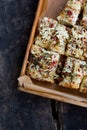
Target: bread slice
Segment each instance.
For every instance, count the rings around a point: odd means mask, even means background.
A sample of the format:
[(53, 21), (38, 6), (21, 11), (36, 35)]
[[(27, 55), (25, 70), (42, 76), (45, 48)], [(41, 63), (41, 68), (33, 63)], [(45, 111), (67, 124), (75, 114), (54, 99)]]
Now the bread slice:
[(59, 84), (59, 86), (68, 87), (66, 88), (71, 88), (71, 82), (73, 69), (75, 58), (67, 57), (64, 67), (62, 73), (62, 80)]
[(68, 56), (70, 56), (84, 60), (86, 57), (87, 59), (87, 29), (83, 28), (85, 27), (78, 26), (74, 26), (71, 30), (71, 33), (70, 37), (71, 37), (69, 41), (68, 40), (67, 48), (65, 54)]
[(36, 79), (42, 81), (46, 81), (52, 83), (54, 83), (54, 79), (56, 71), (57, 66), (60, 56), (59, 54), (51, 51), (48, 51), (38, 46), (34, 45), (33, 45), (31, 49), (29, 63), (27, 69), (27, 75), (30, 75), (31, 78)]
[(71, 25), (71, 26), (75, 25), (78, 19), (78, 17), (80, 13), (81, 8), (82, 0), (68, 0), (68, 2), (66, 4), (65, 8), (63, 10), (57, 18), (60, 23), (67, 25)]
[(69, 34), (66, 26), (63, 25), (58, 23), (56, 28), (55, 29), (54, 35), (52, 37), (53, 41), (49, 48), (50, 48), (50, 50), (58, 52), (60, 54), (64, 55), (65, 53), (65, 49), (67, 42), (69, 38)]
[(45, 49), (57, 52), (60, 54), (63, 54), (63, 56), (65, 52), (65, 48), (68, 38), (69, 40), (69, 36), (68, 32), (67, 27), (58, 23), (55, 23), (57, 22), (53, 19), (49, 19), (51, 18), (44, 17), (41, 21), (40, 25), (39, 26), (39, 36), (36, 37), (35, 41), (35, 45), (39, 45), (41, 47), (45, 48)]
[(84, 60), (84, 55), (83, 57), (84, 49), (83, 48), (84, 46), (81, 40), (82, 39), (78, 39), (72, 38), (68, 41), (70, 42), (67, 44), (67, 48), (65, 54), (68, 56), (70, 56)]
[(64, 87), (76, 89), (79, 89), (79, 87), (84, 75), (86, 74), (86, 68), (85, 70), (86, 65), (86, 62), (81, 60), (69, 57), (68, 57), (65, 63), (65, 65), (62, 72), (62, 76), (63, 80), (59, 83), (59, 85)]
[(85, 75), (85, 70), (86, 62), (84, 61), (79, 60), (75, 60), (74, 68), (73, 71), (72, 75), (71, 88), (79, 89), (79, 87), (84, 75)]

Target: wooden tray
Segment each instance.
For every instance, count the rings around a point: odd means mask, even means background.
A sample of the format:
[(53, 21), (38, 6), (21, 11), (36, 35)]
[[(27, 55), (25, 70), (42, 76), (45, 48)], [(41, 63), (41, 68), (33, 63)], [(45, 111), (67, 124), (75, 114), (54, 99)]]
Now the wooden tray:
[(87, 95), (85, 94), (83, 94), (75, 90), (63, 88), (63, 87), (56, 86), (49, 83), (42, 82), (34, 80), (33, 80), (25, 74), (27, 62), (28, 61), (30, 48), (33, 43), (35, 35), (37, 28), (38, 23), (40, 18), (44, 16), (50, 17), (56, 19), (57, 16), (60, 11), (65, 4), (67, 0), (63, 1), (65, 0), (39, 0), (38, 8), (36, 14), (36, 15), (33, 26), (31, 33), (30, 39), (28, 44), (24, 60), (20, 76), (18, 79), (19, 87), (18, 89), (25, 92), (33, 94), (38, 95), (52, 99), (53, 99), (64, 102), (80, 106), (87, 107)]

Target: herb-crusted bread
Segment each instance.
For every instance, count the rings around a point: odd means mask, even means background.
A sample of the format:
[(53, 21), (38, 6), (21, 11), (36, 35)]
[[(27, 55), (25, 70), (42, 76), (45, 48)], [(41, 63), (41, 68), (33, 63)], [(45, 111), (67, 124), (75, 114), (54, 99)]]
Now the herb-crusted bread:
[(27, 75), (31, 75), (29, 76), (35, 79), (37, 79), (41, 81), (46, 81), (52, 83), (54, 83), (54, 79), (56, 71), (57, 66), (60, 56), (59, 54), (54, 52), (48, 51), (38, 46), (34, 45), (31, 47), (30, 58), (27, 69)]
[(78, 19), (79, 13), (80, 15), (81, 8), (82, 0), (68, 0), (65, 7), (58, 17), (57, 18), (60, 23), (67, 25), (71, 25), (71, 26), (75, 25)]

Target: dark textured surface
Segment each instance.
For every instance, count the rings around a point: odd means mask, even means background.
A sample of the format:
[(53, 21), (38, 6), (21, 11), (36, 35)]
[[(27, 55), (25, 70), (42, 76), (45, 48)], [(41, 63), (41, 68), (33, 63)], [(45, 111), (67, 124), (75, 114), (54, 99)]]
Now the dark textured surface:
[(61, 122), (63, 130), (87, 130), (87, 109), (85, 108), (80, 107), (76, 106), (63, 103), (61, 103), (61, 109), (60, 107), (61, 112), (60, 110), (61, 116)]
[(17, 78), (19, 75), (21, 68), (29, 36), (31, 30), (32, 24), (37, 6), (38, 0), (0, 0), (0, 130), (87, 130), (87, 109), (78, 107), (71, 105), (63, 103), (52, 101), (49, 100), (41, 97), (28, 94), (21, 92), (20, 93), (17, 89)]
[(0, 130), (54, 130), (54, 124), (52, 116), (52, 112), (51, 107), (50, 100), (36, 96), (23, 93), (18, 91), (17, 88), (17, 78), (19, 75), (25, 52), (28, 39), (32, 25), (32, 24), (37, 6), (38, 0), (0, 0)]

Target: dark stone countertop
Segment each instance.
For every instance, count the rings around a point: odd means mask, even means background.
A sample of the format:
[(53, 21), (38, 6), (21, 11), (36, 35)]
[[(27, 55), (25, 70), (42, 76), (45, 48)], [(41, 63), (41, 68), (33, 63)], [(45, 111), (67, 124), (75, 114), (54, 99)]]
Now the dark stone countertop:
[(17, 86), (17, 78), (19, 75), (21, 68), (28, 40), (32, 25), (36, 10), (38, 2), (38, 0), (0, 0), (0, 130), (87, 130), (87, 109), (83, 108), (77, 107), (76, 106), (58, 102), (53, 100), (51, 100), (37, 96), (21, 92), (18, 91)]

